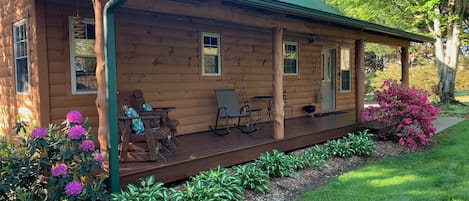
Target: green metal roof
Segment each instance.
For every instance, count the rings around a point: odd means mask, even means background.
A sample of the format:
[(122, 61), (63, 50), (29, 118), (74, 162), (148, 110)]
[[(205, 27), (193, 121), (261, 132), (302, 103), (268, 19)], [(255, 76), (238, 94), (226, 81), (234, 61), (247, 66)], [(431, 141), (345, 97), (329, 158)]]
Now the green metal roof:
[(232, 0), (240, 4), (249, 6), (288, 14), (298, 16), (330, 22), (368, 31), (370, 31), (408, 39), (415, 42), (434, 42), (433, 38), (407, 32), (402, 30), (396, 29), (381, 25), (344, 16), (339, 12), (325, 3), (321, 0)]
[(279, 1), (295, 5), (301, 6), (306, 8), (313, 9), (321, 11), (338, 15), (344, 15), (338, 11), (334, 8), (328, 5), (321, 0), (277, 0)]

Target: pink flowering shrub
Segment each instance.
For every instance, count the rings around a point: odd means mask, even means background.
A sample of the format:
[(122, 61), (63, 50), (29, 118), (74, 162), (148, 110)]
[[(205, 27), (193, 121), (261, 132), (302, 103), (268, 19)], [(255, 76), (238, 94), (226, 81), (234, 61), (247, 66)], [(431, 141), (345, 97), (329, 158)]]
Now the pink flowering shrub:
[(93, 136), (88, 133), (89, 130), (83, 120), (81, 113), (75, 110), (71, 110), (67, 115), (66, 119), (61, 127), (53, 125), (46, 127), (39, 127), (32, 130), (28, 138), (24, 138), (20, 144), (14, 145), (2, 142), (0, 148), (8, 150), (4, 154), (0, 151), (0, 169), (1, 173), (0, 188), (0, 200), (8, 200), (13, 197), (18, 200), (109, 200), (110, 196), (103, 182), (105, 178), (105, 172), (102, 170), (104, 158), (95, 147), (93, 140)]
[(368, 121), (375, 121), (379, 123), (393, 126), (391, 136), (381, 136), (384, 138), (396, 139), (399, 144), (408, 146), (414, 149), (419, 145), (425, 145), (430, 142), (436, 130), (432, 122), (436, 118), (439, 113), (439, 110), (431, 104), (428, 98), (429, 95), (422, 90), (400, 85), (393, 81), (386, 80), (381, 87), (381, 91), (375, 93), (374, 100), (378, 102), (379, 106), (366, 108), (362, 114), (363, 120)]

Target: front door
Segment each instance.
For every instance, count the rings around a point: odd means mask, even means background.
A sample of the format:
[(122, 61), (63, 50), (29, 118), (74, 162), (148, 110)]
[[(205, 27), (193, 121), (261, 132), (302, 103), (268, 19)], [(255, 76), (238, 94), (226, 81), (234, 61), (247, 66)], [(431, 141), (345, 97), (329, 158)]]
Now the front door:
[(322, 51), (322, 75), (321, 92), (322, 98), (321, 102), (322, 108), (322, 112), (327, 112), (331, 111), (335, 109), (335, 60), (336, 56), (335, 53), (335, 49), (326, 49)]

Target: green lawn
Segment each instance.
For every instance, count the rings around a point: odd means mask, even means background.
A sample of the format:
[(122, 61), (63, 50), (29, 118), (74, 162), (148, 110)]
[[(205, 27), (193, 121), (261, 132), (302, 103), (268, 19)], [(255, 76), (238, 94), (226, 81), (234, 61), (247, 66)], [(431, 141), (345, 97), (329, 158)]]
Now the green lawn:
[(436, 146), (428, 151), (391, 158), (387, 158), (377, 162), (369, 164), (356, 170), (346, 173), (330, 183), (318, 189), (306, 193), (298, 200), (305, 201), (319, 200), (322, 201), (332, 200), (343, 201), (385, 200), (406, 201), (428, 201), (432, 200), (439, 201), (464, 201), (469, 200), (469, 120), (466, 120), (440, 134), (435, 137)]

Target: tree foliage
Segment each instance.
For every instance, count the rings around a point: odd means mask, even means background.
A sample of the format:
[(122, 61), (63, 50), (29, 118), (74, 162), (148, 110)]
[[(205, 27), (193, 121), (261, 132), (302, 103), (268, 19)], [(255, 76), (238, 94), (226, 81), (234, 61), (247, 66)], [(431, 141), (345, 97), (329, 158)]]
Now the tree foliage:
[(438, 89), (441, 101), (454, 100), (454, 95), (455, 79), (456, 75), (460, 46), (468, 43), (468, 39), (469, 33), (461, 30), (467, 30), (467, 26), (469, 21), (469, 2), (464, 0), (399, 0), (385, 1), (363, 0), (326, 0), (326, 2), (332, 5), (347, 15), (353, 17), (372, 22), (424, 35), (431, 36), (435, 38), (434, 48), (438, 70), (438, 74), (439, 80)]

